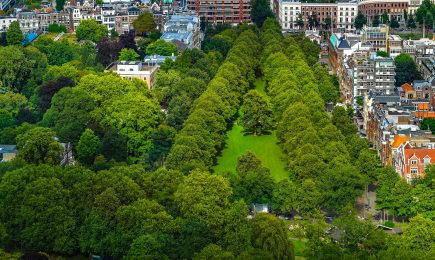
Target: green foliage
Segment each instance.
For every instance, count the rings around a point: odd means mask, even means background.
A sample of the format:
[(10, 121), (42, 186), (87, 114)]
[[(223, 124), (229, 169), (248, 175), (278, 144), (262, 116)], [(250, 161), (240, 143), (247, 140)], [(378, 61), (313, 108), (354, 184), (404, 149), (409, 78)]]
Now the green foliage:
[(264, 250), (271, 253), (275, 259), (294, 259), (294, 250), (293, 243), (289, 239), (287, 233), (287, 229), (285, 223), (277, 217), (270, 214), (261, 213), (256, 215), (252, 221), (252, 226), (253, 246)]
[(58, 11), (62, 11), (64, 9), (65, 1), (66, 0), (56, 0), (56, 10)]
[(152, 32), (156, 29), (156, 25), (153, 18), (152, 13), (148, 12), (144, 12), (139, 15), (139, 16), (133, 23), (134, 28), (136, 33), (140, 35), (146, 35)]
[(123, 48), (120, 52), (118, 59), (118, 61), (138, 61), (139, 57), (139, 53), (138, 55), (134, 50), (131, 49)]
[(264, 21), (268, 18), (274, 18), (274, 14), (270, 8), (270, 4), (269, 1), (265, 0), (255, 0), (251, 2), (251, 20), (259, 27), (261, 27)]
[(375, 15), (372, 22), (372, 26), (375, 27), (379, 27), (379, 26), (381, 23), (379, 15)]
[(108, 30), (106, 26), (101, 24), (98, 24), (95, 20), (91, 19), (86, 19), (88, 20), (82, 20), (76, 30), (76, 35), (78, 40), (89, 40), (96, 43), (100, 42), (102, 39), (107, 37), (108, 35)]
[(88, 129), (86, 129), (82, 134), (79, 141), (76, 150), (77, 148), (77, 155), (80, 161), (88, 165), (92, 164), (96, 156), (100, 146), (100, 139), (96, 136), (92, 130)]
[(389, 57), (389, 54), (385, 51), (377, 51), (376, 54), (377, 56), (382, 57)]
[(366, 23), (367, 25), (367, 19), (362, 12), (358, 12), (358, 14), (355, 19), (354, 25), (357, 30), (361, 30)]
[(272, 110), (265, 97), (255, 90), (252, 90), (243, 96), (243, 105), (242, 112), (241, 121), (247, 132), (252, 132), (255, 137), (258, 133), (260, 135), (272, 129)]
[(166, 42), (165, 40), (160, 39), (152, 43), (147, 46), (146, 51), (147, 55), (161, 55), (166, 56), (177, 55), (178, 53), (177, 47), (174, 43), (170, 42)]
[(396, 74), (395, 78), (397, 87), (401, 86), (405, 83), (411, 83), (415, 80), (421, 79), (421, 76), (419, 71), (415, 62), (410, 55), (403, 53), (399, 55), (394, 59), (396, 67)]
[(59, 163), (61, 159), (61, 154), (63, 149), (59, 142), (56, 140), (56, 136), (55, 132), (50, 129), (41, 127), (37, 127), (32, 129), (31, 129), (24, 133), (17, 136), (16, 141), (17, 139), (18, 152), (17, 157), (24, 159), (27, 163), (32, 164), (48, 164), (55, 165)]
[(23, 34), (20, 28), (20, 25), (18, 21), (13, 21), (9, 26), (7, 32), (6, 31), (7, 43), (9, 45), (20, 45), (22, 42), (24, 38)]
[(63, 32), (66, 33), (67, 31), (66, 27), (64, 26), (66, 25), (53, 23), (48, 26), (48, 32), (55, 33), (59, 33)]

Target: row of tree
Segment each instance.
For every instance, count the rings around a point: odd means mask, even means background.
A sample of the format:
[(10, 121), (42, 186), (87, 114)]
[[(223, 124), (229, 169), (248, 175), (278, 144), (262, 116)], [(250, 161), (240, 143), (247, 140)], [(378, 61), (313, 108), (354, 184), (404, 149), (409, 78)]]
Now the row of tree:
[(203, 94), (195, 101), (188, 117), (178, 135), (166, 161), (167, 167), (171, 169), (177, 169), (187, 173), (191, 170), (197, 168), (205, 170), (209, 169), (213, 164), (216, 156), (222, 148), (224, 144), (226, 130), (234, 117), (238, 109), (242, 95), (253, 82), (255, 78), (255, 69), (257, 65), (256, 58), (259, 48), (258, 37), (252, 30), (248, 29), (240, 34), (214, 78), (211, 80)]

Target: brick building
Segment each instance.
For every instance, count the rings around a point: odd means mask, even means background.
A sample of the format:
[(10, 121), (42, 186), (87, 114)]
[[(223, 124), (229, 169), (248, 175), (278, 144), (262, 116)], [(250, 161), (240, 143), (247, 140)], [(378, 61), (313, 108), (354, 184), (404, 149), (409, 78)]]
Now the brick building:
[(360, 0), (358, 4), (358, 11), (362, 12), (366, 16), (368, 24), (372, 24), (373, 19), (377, 14), (380, 18), (384, 12), (388, 13), (389, 20), (394, 18), (400, 22), (404, 21), (403, 15), (405, 10), (408, 11), (409, 1), (411, 0)]
[(189, 11), (194, 11), (200, 16), (202, 21), (204, 21), (215, 24), (220, 23), (225, 23), (236, 24), (246, 22), (250, 22), (250, 13), (251, 9), (250, 0), (187, 0), (186, 5)]

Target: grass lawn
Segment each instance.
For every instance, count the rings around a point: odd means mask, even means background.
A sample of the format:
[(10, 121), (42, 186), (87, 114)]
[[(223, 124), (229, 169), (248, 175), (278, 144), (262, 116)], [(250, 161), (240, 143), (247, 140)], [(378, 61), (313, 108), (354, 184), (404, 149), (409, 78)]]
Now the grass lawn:
[(292, 239), (292, 241), (294, 245), (295, 252), (295, 256), (303, 256), (303, 251), (305, 250), (306, 246), (306, 241), (305, 241), (298, 239)]
[(262, 162), (265, 167), (269, 168), (272, 175), (276, 181), (282, 180), (290, 175), (285, 169), (285, 163), (280, 159), (283, 157), (280, 148), (277, 144), (277, 138), (274, 131), (271, 135), (256, 136), (248, 135), (246, 136), (242, 133), (243, 127), (239, 125), (234, 125), (232, 129), (227, 134), (227, 140), (226, 147), (223, 151), (221, 156), (218, 159), (218, 164), (213, 168), (216, 173), (223, 172), (236, 172), (237, 158), (249, 151), (255, 153)]

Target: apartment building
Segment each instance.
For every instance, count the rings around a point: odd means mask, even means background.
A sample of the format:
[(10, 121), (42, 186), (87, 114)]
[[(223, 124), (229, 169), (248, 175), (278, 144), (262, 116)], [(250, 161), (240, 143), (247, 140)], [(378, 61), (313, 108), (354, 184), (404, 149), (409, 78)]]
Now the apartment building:
[(387, 42), (389, 30), (389, 27), (385, 25), (381, 25), (378, 27), (372, 27), (364, 26), (362, 30), (361, 31), (362, 37), (363, 35), (362, 40), (364, 42), (368, 42), (373, 46), (373, 50), (376, 51), (387, 51)]
[(366, 16), (368, 24), (372, 24), (373, 20), (376, 15), (380, 16), (387, 12), (389, 20), (393, 19), (393, 18), (400, 22), (404, 20), (404, 11), (408, 11), (409, 4), (411, 0), (358, 0), (358, 11), (362, 12)]
[(178, 46), (180, 42), (188, 48), (200, 48), (201, 42), (200, 23), (200, 19), (198, 16), (186, 15), (172, 15), (169, 19), (164, 26), (164, 32), (160, 39), (170, 42), (174, 42)]
[(229, 23), (234, 25), (245, 22), (250, 22), (250, 15), (251, 9), (250, 0), (186, 0), (186, 6), (189, 11), (195, 11), (200, 17), (202, 21), (208, 22), (213, 24), (222, 23)]
[(353, 82), (353, 97), (363, 96), (370, 90), (389, 95), (394, 93), (395, 83), (395, 67), (394, 60), (388, 57), (386, 58), (376, 56), (376, 53), (370, 53), (369, 57), (360, 55), (355, 53), (352, 58)]
[(151, 88), (153, 87), (154, 77), (158, 69), (158, 66), (147, 66), (145, 62), (122, 61), (118, 63), (116, 62), (109, 65), (106, 71), (108, 72), (112, 71), (119, 75), (121, 78), (126, 80), (137, 79), (147, 82), (148, 87)]
[[(313, 27), (328, 29), (332, 27), (335, 31), (344, 32), (354, 31), (354, 21), (357, 14), (357, 3), (355, 0), (351, 1), (340, 1), (336, 3), (310, 3), (302, 2), (299, 0), (274, 0), (273, 9), (284, 31), (298, 30), (303, 29), (313, 29)], [(315, 18), (317, 26), (313, 26), (312, 19)], [(303, 22), (303, 26), (299, 26), (300, 20)]]
[(53, 8), (44, 8), (36, 10), (35, 9), (35, 13), (37, 18), (39, 22), (39, 29), (43, 31), (48, 31), (48, 28), (50, 24), (55, 24), (53, 23), (59, 24), (59, 12), (58, 12)]
[(13, 21), (17, 21), (17, 17), (5, 16), (6, 17), (0, 16), (0, 32), (6, 32), (10, 25)]
[(117, 32), (119, 35), (123, 34), (128, 33), (133, 30), (134, 30), (133, 24), (134, 20), (136, 20), (140, 13), (140, 9), (139, 9), (135, 7), (132, 7), (127, 9), (127, 11), (123, 12), (117, 14), (115, 18), (115, 28)]
[(20, 24), (20, 27), (23, 33), (34, 32), (36, 32), (39, 28), (39, 21), (34, 11), (23, 9), (19, 10), (17, 10), (16, 13), (17, 20)]

